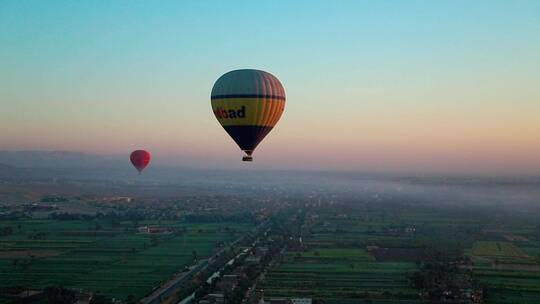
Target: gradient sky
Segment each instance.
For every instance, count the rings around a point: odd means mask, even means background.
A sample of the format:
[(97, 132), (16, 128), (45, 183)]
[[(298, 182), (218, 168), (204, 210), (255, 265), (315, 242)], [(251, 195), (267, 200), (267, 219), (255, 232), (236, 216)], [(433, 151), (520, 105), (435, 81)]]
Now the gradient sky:
[(237, 68), (255, 68), (269, 71), (281, 80), (287, 92), (287, 108), (279, 124), (258, 148), (252, 168), (266, 168), (483, 172), (540, 173), (540, 1), (162, 1), (0, 1), (0, 150), (66, 150), (100, 154), (126, 154), (136, 148), (150, 149), (159, 164), (214, 167), (243, 167), (240, 151), (219, 125), (211, 112), (209, 94), (214, 81), (223, 73)]

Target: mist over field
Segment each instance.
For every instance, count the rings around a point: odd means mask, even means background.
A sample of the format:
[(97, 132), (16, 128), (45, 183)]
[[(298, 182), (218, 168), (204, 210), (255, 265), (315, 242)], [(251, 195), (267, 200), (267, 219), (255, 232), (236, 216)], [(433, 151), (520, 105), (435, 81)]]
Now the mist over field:
[(126, 160), (111, 159), (71, 152), (0, 152), (0, 162), (3, 166), (0, 175), (6, 181), (46, 183), (51, 183), (49, 193), (69, 191), (70, 187), (91, 187), (119, 195), (127, 190), (120, 187), (128, 187), (130, 193), (137, 192), (160, 196), (179, 194), (195, 189), (204, 193), (247, 195), (260, 191), (277, 191), (281, 193), (301, 194), (318, 193), (336, 193), (372, 199), (375, 204), (377, 200), (388, 199), (405, 199), (413, 203), (469, 205), (522, 206), (536, 208), (540, 203), (540, 177), (532, 176), (500, 176), (398, 173), (310, 171), (259, 170), (247, 168), (243, 170), (231, 169), (209, 169), (153, 166), (139, 176)]

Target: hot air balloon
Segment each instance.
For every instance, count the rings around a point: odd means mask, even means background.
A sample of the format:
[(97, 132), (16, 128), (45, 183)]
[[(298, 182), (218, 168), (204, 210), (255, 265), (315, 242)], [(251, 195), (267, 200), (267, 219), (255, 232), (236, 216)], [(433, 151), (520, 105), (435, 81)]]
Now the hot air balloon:
[(284, 110), (286, 98), (284, 88), (278, 79), (270, 73), (264, 71), (251, 69), (242, 69), (228, 72), (220, 77), (213, 86), (211, 94), (211, 105), (216, 118), (226, 131), (238, 145), (245, 154), (242, 161), (253, 161), (252, 155), (257, 146), (273, 128), (279, 120)]
[(136, 150), (131, 153), (130, 158), (131, 162), (135, 168), (139, 171), (139, 174), (147, 167), (150, 162), (151, 158), (151, 154), (148, 151), (144, 150)]

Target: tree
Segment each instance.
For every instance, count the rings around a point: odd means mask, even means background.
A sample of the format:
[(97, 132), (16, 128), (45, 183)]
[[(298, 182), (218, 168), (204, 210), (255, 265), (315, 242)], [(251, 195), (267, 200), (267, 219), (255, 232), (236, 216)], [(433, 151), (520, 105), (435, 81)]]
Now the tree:
[(44, 293), (49, 303), (68, 304), (70, 304), (74, 302), (76, 298), (76, 293), (72, 290), (59, 286), (51, 286), (44, 289)]
[(95, 295), (91, 297), (90, 304), (110, 304), (112, 303), (111, 299), (108, 298), (103, 295)]
[(97, 231), (102, 230), (102, 226), (97, 222), (95, 224), (95, 230)]
[(135, 304), (136, 302), (134, 295), (130, 294), (126, 299), (126, 304)]
[(9, 226), (5, 226), (7, 227), (1, 227), (0, 230), (0, 236), (7, 236), (13, 234), (13, 228)]

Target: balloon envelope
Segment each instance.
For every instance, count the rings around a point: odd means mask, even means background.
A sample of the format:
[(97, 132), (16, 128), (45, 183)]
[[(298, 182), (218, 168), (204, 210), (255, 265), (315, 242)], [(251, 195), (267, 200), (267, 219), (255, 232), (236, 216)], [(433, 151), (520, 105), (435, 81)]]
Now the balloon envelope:
[(211, 105), (216, 118), (226, 131), (246, 154), (250, 156), (258, 145), (278, 122), (284, 110), (286, 98), (284, 88), (278, 79), (268, 72), (250, 69), (243, 69), (229, 72), (221, 76), (214, 84), (211, 95)]
[(136, 169), (140, 172), (146, 167), (147, 167), (150, 162), (151, 158), (151, 154), (147, 151), (143, 150), (136, 150), (131, 153), (130, 158), (131, 162)]

